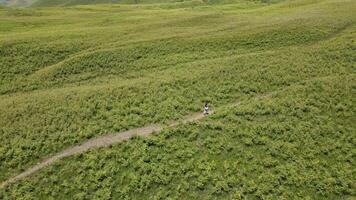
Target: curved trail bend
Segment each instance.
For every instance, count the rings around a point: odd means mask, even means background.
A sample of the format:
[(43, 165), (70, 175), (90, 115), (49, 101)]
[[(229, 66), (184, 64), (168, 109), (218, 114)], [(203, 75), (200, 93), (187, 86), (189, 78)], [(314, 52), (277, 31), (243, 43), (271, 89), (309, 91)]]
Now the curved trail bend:
[[(0, 184), (0, 189), (11, 183), (13, 183), (23, 178), (27, 177), (41, 169), (55, 162), (56, 161), (69, 156), (82, 153), (89, 150), (93, 148), (106, 147), (111, 145), (117, 143), (127, 140), (135, 136), (139, 136), (146, 137), (150, 135), (163, 129), (164, 127), (160, 125), (152, 124), (154, 125), (149, 125), (144, 127), (133, 129), (126, 131), (112, 134), (108, 134), (100, 137), (91, 139), (83, 143), (73, 147), (71, 147), (59, 153), (40, 162), (32, 167), (17, 175), (8, 179), (8, 180)], [(205, 117), (202, 113), (195, 113), (185, 117), (182, 121), (175, 122), (167, 126), (172, 127), (182, 124), (195, 121)]]

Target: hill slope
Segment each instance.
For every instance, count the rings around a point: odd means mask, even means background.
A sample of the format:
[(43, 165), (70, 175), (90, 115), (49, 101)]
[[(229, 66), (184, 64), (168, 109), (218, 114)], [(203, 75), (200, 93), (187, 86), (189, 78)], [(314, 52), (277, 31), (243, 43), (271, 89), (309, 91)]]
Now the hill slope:
[[(271, 5), (257, 2), (188, 7), (176, 9), (167, 5), (136, 6), (130, 5), (95, 5), (61, 8), (0, 9), (0, 183), (29, 168), (49, 156), (98, 136), (153, 124), (165, 124), (179, 120), (190, 113), (199, 112), (204, 102), (208, 100), (216, 112), (203, 121), (166, 129), (151, 138), (145, 139), (138, 138), (106, 148), (99, 149), (65, 159), (25, 179), (0, 189), (0, 199), (44, 199), (49, 198), (66, 199), (70, 198), (85, 199), (144, 199), (148, 196), (158, 198), (208, 199), (255, 198), (272, 198), (283, 197), (290, 199), (302, 197), (336, 199), (355, 195), (353, 180), (355, 162), (353, 152), (356, 128), (354, 123), (355, 54), (355, 0), (330, 0), (322, 1), (289, 1)], [(240, 107), (228, 107), (230, 102), (242, 101)], [(266, 99), (254, 98), (266, 94), (273, 94)]]

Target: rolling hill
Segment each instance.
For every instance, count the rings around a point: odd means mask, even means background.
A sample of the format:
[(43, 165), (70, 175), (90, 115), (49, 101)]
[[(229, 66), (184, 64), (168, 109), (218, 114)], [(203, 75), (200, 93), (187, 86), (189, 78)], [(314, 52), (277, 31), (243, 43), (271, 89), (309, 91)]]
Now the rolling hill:
[[(109, 146), (94, 149), (61, 159), (30, 175), (0, 188), (0, 199), (301, 199), (347, 199), (356, 195), (354, 179), (355, 172), (355, 98), (356, 2), (352, 0), (322, 0), (272, 1), (268, 3), (261, 1), (171, 2), (146, 1), (141, 5), (131, 5), (129, 1), (119, 1), (123, 4), (100, 4), (108, 1), (37, 1), (31, 6), (50, 6), (38, 8), (0, 8), (0, 184), (58, 153), (82, 144), (91, 139), (157, 124), (164, 128), (148, 138), (137, 137)], [(200, 111), (206, 101), (215, 113), (191, 123), (181, 123), (184, 118)]]

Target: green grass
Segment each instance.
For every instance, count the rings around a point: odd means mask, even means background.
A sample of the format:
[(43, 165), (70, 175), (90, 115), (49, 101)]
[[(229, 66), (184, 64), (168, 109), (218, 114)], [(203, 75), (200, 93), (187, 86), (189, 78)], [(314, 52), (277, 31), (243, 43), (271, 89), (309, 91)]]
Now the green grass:
[[(301, 0), (268, 4), (257, 1), (242, 1), (214, 3), (175, 3), (128, 5), (98, 5), (52, 8), (0, 9), (0, 182), (15, 175), (48, 156), (93, 137), (154, 123), (168, 123), (190, 113), (199, 111), (205, 100), (218, 112), (202, 122), (181, 126), (176, 129), (168, 129), (149, 139), (135, 139), (113, 147), (96, 150), (66, 159), (0, 191), (0, 199), (33, 199), (54, 197), (58, 199), (83, 198), (145, 199), (149, 196), (166, 199), (184, 198), (227, 199), (243, 197), (252, 198), (272, 198), (283, 197), (287, 199), (304, 197), (338, 199), (355, 195), (354, 175), (355, 113), (353, 102), (355, 86), (355, 1), (323, 1)], [(275, 92), (271, 98), (251, 100), (254, 96)], [(238, 100), (243, 101), (240, 107), (230, 108), (225, 105)]]
[(274, 198), (297, 199), (302, 198), (323, 199), (328, 198), (332, 199), (355, 195), (353, 184), (354, 165), (353, 152), (354, 128), (351, 124), (355, 110), (352, 107), (351, 86), (347, 83), (355, 81), (355, 77), (343, 76), (344, 77), (328, 76), (319, 78), (312, 78), (276, 91), (275, 95), (261, 100), (245, 101), (237, 108), (219, 108), (219, 113), (200, 123), (182, 126), (174, 130), (168, 129), (157, 135), (148, 139), (136, 139), (108, 148), (97, 150), (67, 159), (20, 183), (9, 189), (4, 197), (24, 198), (29, 199), (35, 197), (65, 199), (72, 197), (76, 199), (144, 199), (148, 196), (153, 199), (181, 198), (186, 199), (213, 199), (218, 198), (227, 199), (248, 197), (253, 198)]

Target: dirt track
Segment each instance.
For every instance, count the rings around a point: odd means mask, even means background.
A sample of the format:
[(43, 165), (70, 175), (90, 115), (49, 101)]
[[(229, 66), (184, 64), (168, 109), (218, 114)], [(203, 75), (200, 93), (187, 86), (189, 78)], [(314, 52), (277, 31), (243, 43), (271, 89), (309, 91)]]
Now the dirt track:
[[(11, 183), (13, 183), (20, 179), (27, 177), (41, 169), (51, 164), (60, 159), (84, 152), (92, 148), (104, 147), (127, 140), (135, 136), (139, 136), (146, 137), (152, 134), (161, 130), (165, 127), (173, 127), (182, 124), (199, 120), (206, 116), (199, 112), (191, 114), (185, 117), (181, 120), (173, 123), (167, 126), (157, 125), (151, 125), (140, 128), (128, 130), (128, 131), (105, 135), (100, 137), (91, 139), (83, 143), (73, 147), (71, 147), (53, 156), (46, 159), (23, 172), (15, 176), (10, 178), (6, 181), (0, 184), (0, 189)], [(262, 95), (258, 95), (252, 98), (256, 100), (265, 98), (271, 96), (274, 92)], [(227, 105), (230, 106), (237, 106), (241, 103), (240, 101)], [(210, 114), (214, 113), (210, 110)]]
[[(118, 143), (122, 141), (127, 140), (135, 136), (141, 136), (145, 137), (150, 135), (155, 132), (161, 131), (164, 127), (160, 125), (150, 125), (145, 127), (134, 129), (128, 130), (128, 131), (105, 135), (100, 137), (91, 139), (77, 146), (72, 147), (65, 150), (53, 156), (46, 159), (23, 172), (15, 176), (10, 178), (6, 181), (0, 184), (0, 189), (11, 183), (13, 183), (22, 178), (29, 176), (35, 172), (51, 164), (56, 161), (66, 157), (84, 152), (92, 148), (102, 147), (109, 146), (112, 144)], [(202, 113), (194, 113), (187, 116), (180, 121), (177, 121), (165, 127), (173, 127), (178, 125), (190, 122), (196, 121), (205, 117)], [(258, 95), (248, 100), (259, 100), (263, 99), (268, 98), (279, 92), (287, 90), (294, 85), (291, 85), (282, 89), (267, 93)], [(302, 81), (303, 82), (319, 79), (329, 78), (331, 76), (325, 76), (323, 77), (317, 77)], [(241, 101), (237, 101), (234, 103), (229, 104), (225, 106), (232, 107), (237, 106), (241, 104)], [(213, 110), (210, 114), (213, 114)]]
[[(46, 159), (23, 172), (13, 177), (2, 183), (1, 182), (0, 188), (4, 187), (9, 184), (15, 182), (20, 179), (24, 178), (49, 165), (60, 159), (76, 154), (84, 152), (92, 148), (105, 147), (122, 141), (127, 140), (135, 136), (140, 136), (145, 137), (150, 135), (155, 132), (157, 132), (163, 129), (163, 126), (159, 125), (150, 125), (141, 128), (133, 129), (123, 132), (112, 134), (105, 135), (100, 137), (91, 139), (77, 146), (72, 147), (65, 150), (53, 156)], [(173, 123), (167, 126), (169, 127), (173, 127), (183, 123), (192, 122), (200, 119), (205, 116), (201, 113), (195, 113), (185, 117), (182, 121)]]

